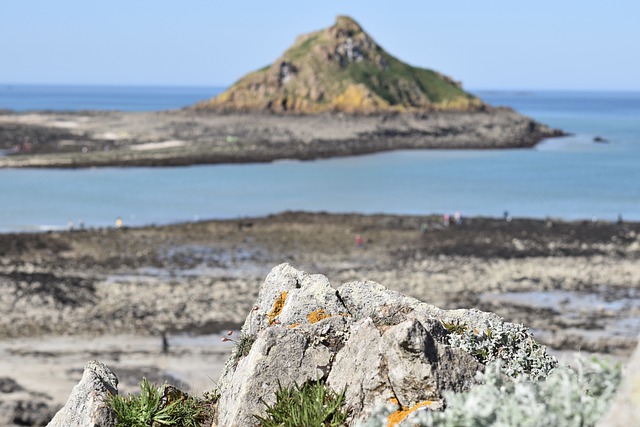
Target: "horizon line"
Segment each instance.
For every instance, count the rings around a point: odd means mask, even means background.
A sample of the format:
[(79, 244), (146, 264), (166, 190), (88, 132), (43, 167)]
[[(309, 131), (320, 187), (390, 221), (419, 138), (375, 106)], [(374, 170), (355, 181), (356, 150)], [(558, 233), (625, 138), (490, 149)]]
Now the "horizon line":
[[(199, 88), (226, 89), (234, 85), (212, 84), (202, 84), (160, 83), (152, 84), (130, 83), (62, 83), (40, 82), (36, 83), (30, 82), (0, 82), (0, 87), (9, 88), (13, 86), (70, 87), (111, 87), (134, 88)], [(633, 89), (629, 88), (547, 88), (521, 87), (507, 87), (503, 88), (493, 87), (476, 87), (472, 88), (464, 88), (465, 91), (470, 92), (539, 92), (612, 92), (628, 93), (640, 92), (640, 88)]]

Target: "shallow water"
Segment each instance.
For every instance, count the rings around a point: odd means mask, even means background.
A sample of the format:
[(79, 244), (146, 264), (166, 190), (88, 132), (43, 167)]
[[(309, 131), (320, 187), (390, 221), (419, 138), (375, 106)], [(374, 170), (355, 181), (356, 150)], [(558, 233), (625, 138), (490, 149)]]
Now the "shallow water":
[(543, 308), (553, 310), (558, 316), (570, 320), (580, 320), (591, 319), (595, 321), (596, 329), (588, 330), (582, 327), (573, 331), (584, 336), (589, 336), (593, 339), (603, 336), (619, 336), (631, 338), (636, 338), (640, 332), (640, 292), (636, 289), (624, 289), (624, 295), (616, 295), (605, 290), (599, 293), (587, 293), (568, 291), (536, 291), (496, 293), (484, 294), (480, 296), (480, 301), (503, 305), (510, 305), (527, 309)]
[[(269, 164), (196, 166), (173, 168), (117, 168), (70, 170), (0, 170), (0, 231), (29, 231), (76, 226), (81, 223), (89, 227), (113, 225), (117, 217), (122, 217), (126, 225), (160, 224), (211, 218), (231, 218), (262, 215), (290, 210), (373, 213), (424, 214), (459, 211), (464, 215), (500, 216), (507, 210), (512, 216), (544, 218), (548, 216), (569, 219), (600, 219), (613, 221), (620, 215), (627, 219), (640, 221), (640, 93), (536, 92), (532, 93), (480, 92), (481, 97), (493, 104), (508, 105), (545, 123), (573, 133), (570, 137), (546, 141), (531, 149), (451, 151), (447, 150), (403, 151), (307, 162), (281, 161)], [(608, 139), (609, 143), (593, 143), (595, 135)]]

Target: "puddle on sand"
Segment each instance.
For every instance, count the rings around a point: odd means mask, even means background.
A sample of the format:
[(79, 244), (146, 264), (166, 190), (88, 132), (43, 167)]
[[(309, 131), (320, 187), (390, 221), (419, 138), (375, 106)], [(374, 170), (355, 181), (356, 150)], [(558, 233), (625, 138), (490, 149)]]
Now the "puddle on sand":
[(639, 292), (635, 292), (630, 296), (614, 299), (595, 293), (585, 293), (566, 291), (532, 291), (528, 292), (514, 292), (483, 294), (479, 299), (484, 302), (496, 302), (527, 307), (541, 307), (548, 308), (571, 317), (572, 314), (577, 315), (584, 312), (633, 311), (640, 311), (640, 295), (632, 295)]
[[(582, 319), (595, 317), (600, 328), (597, 333), (599, 335), (605, 332), (612, 335), (635, 338), (640, 331), (640, 292), (635, 289), (627, 289), (622, 296), (609, 289), (604, 289), (599, 293), (588, 293), (565, 291), (533, 291), (521, 292), (489, 293), (481, 295), (480, 302), (529, 308), (544, 308), (553, 310), (559, 316), (569, 319)], [(582, 331), (583, 336), (587, 331)]]
[(202, 277), (209, 278), (241, 279), (253, 276), (263, 278), (271, 269), (257, 260), (261, 255), (261, 251), (242, 249), (229, 250), (197, 245), (172, 247), (159, 257), (169, 265), (163, 268), (153, 267), (142, 267), (130, 272), (108, 276), (106, 282), (111, 283), (152, 283), (158, 281), (169, 281), (178, 279)]
[(160, 259), (170, 263), (177, 263), (186, 265), (193, 264), (226, 265), (245, 261), (249, 261), (260, 255), (260, 251), (257, 249), (250, 250), (245, 248), (238, 248), (230, 250), (203, 245), (184, 245), (180, 246), (175, 246), (165, 251), (160, 255)]
[(146, 283), (151, 284), (160, 281), (168, 282), (178, 279), (198, 278), (229, 279), (239, 279), (255, 277), (262, 278), (268, 274), (269, 268), (262, 265), (251, 263), (245, 263), (233, 266), (225, 267), (216, 267), (198, 266), (193, 268), (183, 269), (167, 269), (151, 267), (146, 267), (140, 268), (129, 274), (117, 274), (111, 275), (106, 278), (106, 283)]

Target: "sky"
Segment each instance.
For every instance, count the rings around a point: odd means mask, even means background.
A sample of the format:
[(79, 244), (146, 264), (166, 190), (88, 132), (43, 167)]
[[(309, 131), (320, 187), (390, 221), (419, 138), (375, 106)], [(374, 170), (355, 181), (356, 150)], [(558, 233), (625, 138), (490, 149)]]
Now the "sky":
[(465, 88), (479, 90), (640, 90), (640, 0), (547, 0), (525, 1), (503, 0), (395, 1), (327, 0), (308, 2), (286, 0), (225, 2), (210, 0), (113, 0), (107, 1), (67, 0), (1, 0), (0, 5), (0, 84), (161, 85), (218, 87), (228, 86), (245, 74), (272, 62), (295, 41), (297, 35), (330, 26), (339, 14), (352, 16), (387, 51), (410, 64), (439, 71), (463, 82)]

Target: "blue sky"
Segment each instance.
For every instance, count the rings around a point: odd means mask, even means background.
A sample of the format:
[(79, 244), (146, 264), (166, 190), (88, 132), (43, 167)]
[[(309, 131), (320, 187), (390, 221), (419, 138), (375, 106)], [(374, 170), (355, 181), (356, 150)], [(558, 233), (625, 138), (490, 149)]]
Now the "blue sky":
[(100, 1), (74, 0), (41, 0), (19, 1), (2, 0), (0, 4), (0, 83), (227, 86), (246, 73), (271, 62), (293, 43), (297, 35), (330, 26), (338, 13), (352, 16), (389, 52), (411, 64), (434, 69), (451, 76), (471, 89), (640, 90), (640, 1), (634, 0), (541, 0), (524, 2), (509, 0), (396, 1), (324, 0), (317, 2), (303, 2), (290, 0), (227, 2), (211, 0), (120, 0)]

